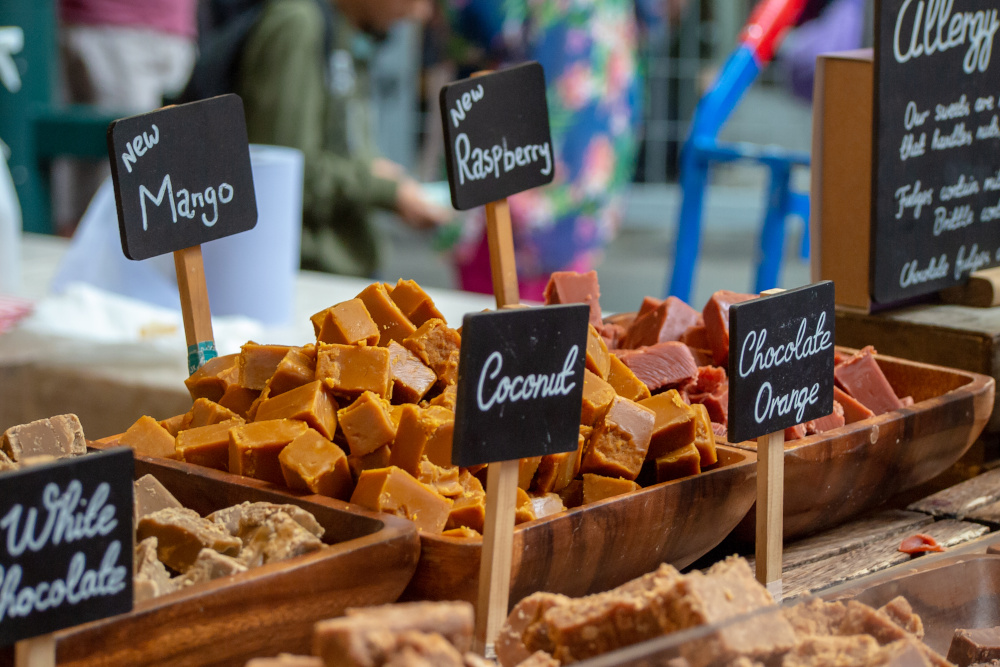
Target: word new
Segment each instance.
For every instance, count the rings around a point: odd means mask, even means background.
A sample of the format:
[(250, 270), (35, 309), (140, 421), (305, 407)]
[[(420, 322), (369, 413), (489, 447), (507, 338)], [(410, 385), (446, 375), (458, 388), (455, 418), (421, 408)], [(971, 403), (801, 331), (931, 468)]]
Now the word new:
[(156, 124), (152, 124), (152, 133), (151, 135), (146, 132), (136, 136), (128, 145), (128, 151), (121, 154), (122, 160), (128, 172), (132, 173), (132, 165), (136, 163), (138, 158), (145, 154), (151, 148), (158, 143), (159, 137), (159, 130)]
[(552, 160), (549, 142), (516, 147), (513, 151), (508, 149), (506, 139), (502, 139), (502, 144), (486, 148), (477, 147), (473, 149), (467, 134), (463, 132), (455, 138), (455, 154), (458, 166), (460, 184), (464, 184), (466, 180), (472, 181), (483, 180), (492, 174), (496, 179), (500, 178), (502, 165), (504, 174), (511, 171), (516, 167), (527, 166), (543, 159), (544, 165), (539, 172), (548, 177), (552, 169)]
[(931, 55), (961, 46), (968, 40), (969, 46), (963, 60), (963, 69), (967, 75), (977, 70), (982, 74), (989, 66), (994, 36), (1000, 26), (997, 9), (952, 13), (954, 0), (904, 0), (896, 19), (893, 45), (895, 61), (901, 64), (918, 57)]
[(480, 411), (487, 412), (495, 405), (500, 405), (508, 401), (513, 402), (551, 396), (568, 395), (575, 386), (575, 382), (567, 382), (573, 375), (573, 370), (579, 351), (578, 346), (574, 345), (568, 352), (561, 372), (548, 374), (529, 374), (525, 376), (518, 375), (513, 377), (504, 376), (491, 387), (487, 387), (487, 380), (494, 381), (502, 370), (503, 358), (499, 351), (495, 351), (487, 358), (479, 377), (477, 389), (477, 403)]
[(482, 83), (475, 88), (462, 94), (455, 102), (455, 108), (450, 110), (450, 114), (453, 124), (457, 129), (460, 121), (466, 119), (466, 113), (471, 110), (473, 103), (481, 100), (484, 96), (484, 92)]
[(212, 219), (207, 218), (204, 212), (201, 216), (201, 221), (207, 227), (213, 227), (218, 220), (219, 204), (227, 204), (232, 200), (234, 193), (233, 187), (227, 183), (223, 183), (218, 186), (218, 194), (215, 188), (210, 186), (202, 193), (197, 192), (191, 193), (186, 189), (181, 189), (174, 193), (169, 173), (161, 183), (160, 189), (155, 196), (144, 185), (140, 185), (139, 192), (143, 226), (144, 231), (148, 229), (148, 218), (146, 204), (147, 197), (157, 207), (161, 206), (165, 194), (170, 207), (172, 220), (175, 224), (178, 220), (178, 215), (193, 220), (199, 208), (212, 207)]

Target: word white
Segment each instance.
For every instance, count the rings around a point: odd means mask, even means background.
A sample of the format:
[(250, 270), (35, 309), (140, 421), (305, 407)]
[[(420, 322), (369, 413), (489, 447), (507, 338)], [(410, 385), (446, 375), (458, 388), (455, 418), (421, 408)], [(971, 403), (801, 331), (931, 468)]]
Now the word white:
[(98, 570), (86, 569), (86, 556), (81, 552), (76, 552), (70, 561), (66, 577), (21, 588), (22, 569), (20, 565), (14, 564), (6, 573), (0, 565), (0, 622), (6, 617), (14, 618), (27, 616), (34, 612), (39, 612), (59, 607), (65, 602), (74, 605), (87, 599), (114, 595), (126, 588), (126, 566), (117, 564), (121, 553), (121, 542), (116, 540), (109, 543)]
[(974, 243), (966, 256), (966, 246), (962, 245), (959, 249), (957, 255), (954, 276), (957, 280), (963, 273), (976, 271), (990, 264), (990, 254), (987, 250), (979, 251), (978, 244)]
[[(552, 168), (552, 161), (549, 143), (535, 144), (516, 148), (512, 151), (507, 148), (506, 138), (502, 139), (502, 145), (497, 145), (484, 149), (478, 147), (470, 151), (470, 141), (466, 133), (461, 133), (455, 139), (455, 155), (458, 163), (460, 184), (464, 184), (466, 179), (473, 181), (485, 179), (492, 174), (496, 178), (500, 178), (501, 170), (501, 159), (504, 174), (517, 167), (526, 166), (538, 161), (540, 157), (544, 159), (544, 166), (539, 171), (544, 175), (550, 175)], [(469, 163), (472, 159), (471, 168)]]
[(921, 133), (919, 141), (915, 140), (914, 135), (912, 133), (904, 135), (899, 151), (900, 155), (900, 160), (903, 161), (911, 157), (918, 157), (925, 154), (926, 148), (926, 133)]
[(576, 385), (575, 381), (566, 383), (573, 375), (573, 368), (579, 353), (578, 346), (574, 345), (568, 352), (561, 372), (547, 375), (539, 374), (530, 374), (526, 376), (503, 376), (497, 384), (488, 400), (484, 400), (486, 379), (494, 380), (502, 369), (503, 359), (499, 351), (494, 351), (487, 359), (480, 374), (477, 390), (477, 401), (479, 409), (483, 412), (489, 411), (495, 404), (499, 405), (508, 401), (513, 402), (549, 396), (568, 395)]
[(922, 126), (925, 122), (930, 111), (926, 111), (920, 112), (915, 102), (911, 101), (907, 104), (904, 119), (905, 130), (911, 130), (915, 127)]
[(991, 96), (977, 98), (974, 108), (976, 112), (980, 112), (984, 111), (993, 110), (995, 106), (994, 95), (989, 95)]
[(924, 205), (930, 206), (933, 202), (933, 189), (921, 190), (921, 183), (918, 179), (912, 186), (906, 185), (899, 187), (895, 194), (899, 204), (899, 208), (895, 216), (896, 219), (900, 219), (904, 214), (906, 209), (911, 207), (915, 208), (914, 213), (914, 218), (919, 219)]
[(939, 258), (932, 258), (927, 267), (923, 269), (919, 269), (918, 260), (915, 259), (904, 265), (901, 271), (899, 283), (901, 288), (908, 287), (937, 280), (946, 277), (948, 274), (950, 267), (946, 254), (942, 254)]
[(942, 186), (939, 192), (939, 196), (942, 201), (948, 201), (955, 199), (963, 198), (980, 192), (980, 187), (979, 183), (975, 178), (970, 176), (970, 180), (966, 181), (965, 175), (960, 175), (959, 180), (955, 184)]
[(156, 124), (151, 125), (153, 133), (151, 136), (146, 132), (136, 136), (128, 145), (128, 151), (122, 154), (122, 160), (129, 174), (132, 172), (132, 165), (137, 162), (137, 158), (145, 154), (152, 146), (157, 144), (159, 139), (159, 131)]
[(206, 227), (212, 227), (218, 220), (218, 203), (226, 204), (232, 200), (234, 193), (233, 187), (226, 182), (218, 186), (218, 195), (215, 188), (210, 186), (202, 193), (196, 192), (192, 194), (186, 189), (177, 190), (176, 198), (172, 188), (170, 176), (166, 174), (162, 182), (159, 190), (155, 198), (145, 185), (140, 185), (139, 192), (143, 225), (143, 230), (147, 230), (146, 197), (158, 208), (161, 204), (166, 192), (171, 211), (172, 220), (175, 224), (178, 220), (178, 215), (191, 219), (195, 217), (198, 208), (202, 208), (210, 205), (213, 211), (213, 217), (209, 220), (203, 212), (200, 219)]
[[(945, 51), (964, 44), (968, 36), (969, 47), (963, 60), (963, 70), (970, 75), (976, 70), (984, 73), (989, 65), (994, 36), (1000, 25), (996, 9), (957, 13), (952, 15), (954, 0), (928, 0), (926, 17), (924, 19), (925, 0), (918, 0), (912, 20), (906, 18), (913, 0), (904, 0), (897, 16), (894, 32), (894, 58), (900, 65), (910, 59)], [(909, 45), (904, 49), (901, 39), (906, 20), (911, 20)], [(947, 38), (943, 34), (947, 25)], [(921, 44), (921, 30), (923, 34)]]
[[(780, 344), (775, 347), (769, 347), (762, 352), (767, 336), (767, 329), (749, 332), (744, 339), (741, 349), (739, 364), (739, 372), (741, 377), (745, 378), (758, 369), (769, 369), (794, 360), (800, 361), (832, 347), (830, 332), (824, 330), (826, 313), (820, 311), (814, 334), (806, 336), (807, 318), (802, 318), (794, 341)], [(749, 350), (751, 354), (751, 362), (748, 369), (744, 364)]]
[(756, 398), (754, 414), (755, 421), (759, 424), (772, 417), (777, 409), (778, 416), (787, 414), (795, 408), (797, 424), (802, 422), (804, 410), (808, 405), (815, 404), (818, 400), (819, 382), (815, 383), (810, 387), (794, 388), (790, 393), (774, 397), (771, 382), (764, 382), (761, 387)]
[(966, 130), (964, 122), (960, 122), (954, 126), (952, 133), (948, 136), (942, 135), (939, 129), (935, 128), (931, 146), (932, 150), (944, 150), (972, 144), (973, 139), (972, 133)]
[(975, 221), (975, 217), (969, 204), (955, 208), (949, 213), (946, 207), (939, 207), (935, 209), (935, 218), (933, 230), (934, 236), (938, 236), (945, 231), (954, 231), (969, 226)]
[(457, 128), (460, 121), (466, 119), (466, 113), (471, 110), (472, 104), (480, 100), (484, 97), (484, 92), (482, 83), (475, 88), (462, 94), (455, 102), (455, 108), (450, 110), (450, 115), (454, 126)]
[(10, 555), (16, 557), (22, 555), (26, 549), (37, 553), (49, 543), (57, 545), (64, 541), (68, 543), (82, 539), (108, 535), (117, 525), (115, 506), (106, 504), (110, 489), (109, 483), (103, 482), (98, 485), (89, 501), (81, 500), (82, 484), (76, 479), (68, 484), (65, 492), (61, 492), (56, 483), (48, 483), (42, 491), (42, 503), (47, 513), (45, 521), (37, 535), (38, 509), (33, 507), (28, 510), (18, 538), (18, 529), (24, 509), (20, 503), (14, 505), (0, 521), (0, 530), (6, 531), (6, 549)]
[(1000, 201), (996, 206), (988, 206), (982, 209), (980, 216), (980, 222), (989, 222), (1000, 219)]
[(966, 95), (962, 94), (958, 101), (952, 103), (946, 106), (939, 104), (935, 106), (935, 121), (940, 121), (969, 116), (970, 112), (970, 107)]
[(996, 191), (1000, 190), (1000, 170), (999, 168), (994, 176), (990, 176), (985, 179), (983, 189), (988, 192), (992, 191)]
[(1000, 138), (1000, 123), (997, 115), (993, 115), (990, 124), (977, 127), (976, 138), (980, 140), (995, 138)]

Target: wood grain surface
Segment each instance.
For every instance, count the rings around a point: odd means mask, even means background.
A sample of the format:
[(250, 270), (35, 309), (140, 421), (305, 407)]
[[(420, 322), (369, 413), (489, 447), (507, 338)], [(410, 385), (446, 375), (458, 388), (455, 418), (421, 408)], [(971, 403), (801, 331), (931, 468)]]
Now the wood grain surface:
[(967, 517), (976, 518), (976, 514), (991, 515), (996, 513), (996, 509), (986, 509), (1000, 500), (1000, 469), (994, 469), (910, 504), (907, 509), (940, 517), (963, 519)]

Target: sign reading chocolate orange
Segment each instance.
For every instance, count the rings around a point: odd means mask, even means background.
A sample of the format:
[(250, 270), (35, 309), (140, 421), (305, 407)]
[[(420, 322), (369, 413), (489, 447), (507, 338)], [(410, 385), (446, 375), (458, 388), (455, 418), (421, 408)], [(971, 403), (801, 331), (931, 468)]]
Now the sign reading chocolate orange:
[(453, 207), (459, 210), (467, 210), (551, 182), (554, 176), (555, 160), (551, 139), (543, 69), (538, 62), (528, 62), (508, 69), (451, 83), (443, 87), (440, 94), (447, 171)]
[(114, 121), (109, 127), (107, 136), (123, 251), (128, 258), (138, 260), (192, 247), (254, 228), (257, 222), (257, 210), (242, 99), (231, 94), (171, 107)]
[(463, 322), (452, 458), (453, 465), (468, 466), (573, 451), (577, 448), (581, 410), (589, 313), (589, 305), (573, 304), (466, 315)]
[(833, 411), (834, 365), (834, 284), (830, 280), (732, 305), (729, 312), (730, 343), (728, 370), (729, 378), (728, 439), (731, 443), (748, 440), (828, 415)]
[(4, 473), (0, 478), (0, 646), (83, 623), (130, 611), (133, 605), (133, 450), (120, 448)]

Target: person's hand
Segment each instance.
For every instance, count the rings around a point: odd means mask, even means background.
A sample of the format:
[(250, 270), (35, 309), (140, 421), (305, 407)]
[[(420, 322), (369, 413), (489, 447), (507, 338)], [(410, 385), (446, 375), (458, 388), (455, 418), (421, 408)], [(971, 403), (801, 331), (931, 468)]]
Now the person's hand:
[(405, 169), (400, 165), (385, 158), (379, 157), (372, 160), (371, 167), (371, 172), (375, 177), (390, 180), (399, 181), (407, 177)]
[(453, 213), (450, 209), (434, 203), (426, 198), (419, 184), (411, 178), (402, 178), (398, 185), (396, 201), (396, 211), (405, 223), (416, 229), (426, 229), (440, 226), (447, 223), (451, 220)]

